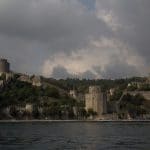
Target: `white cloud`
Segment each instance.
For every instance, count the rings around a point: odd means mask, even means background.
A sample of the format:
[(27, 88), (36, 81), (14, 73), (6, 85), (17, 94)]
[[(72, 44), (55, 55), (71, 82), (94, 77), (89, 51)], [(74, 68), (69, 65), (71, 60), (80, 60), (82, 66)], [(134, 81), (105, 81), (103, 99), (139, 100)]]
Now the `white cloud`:
[[(112, 39), (102, 38), (96, 41), (91, 40), (91, 41), (86, 49), (81, 49), (77, 51), (79, 52), (72, 52), (72, 53), (69, 57), (64, 53), (59, 53), (52, 57), (54, 58), (47, 59), (43, 65), (43, 75), (48, 76), (52, 75), (53, 71), (53, 69), (57, 67), (58, 66), (62, 66), (71, 74), (75, 74), (81, 76), (88, 70), (90, 70), (95, 76), (95, 78), (100, 78), (102, 77), (101, 73), (107, 69), (104, 67), (111, 65), (112, 61), (115, 62), (114, 59), (114, 55), (116, 60), (116, 57), (118, 61), (125, 65), (131, 66), (137, 68), (143, 64), (143, 60), (137, 55), (136, 57), (134, 52), (131, 56), (131, 52), (129, 55), (130, 50), (128, 49), (128, 45), (126, 45), (120, 41), (116, 39)], [(94, 70), (95, 66), (101, 70), (99, 73)]]

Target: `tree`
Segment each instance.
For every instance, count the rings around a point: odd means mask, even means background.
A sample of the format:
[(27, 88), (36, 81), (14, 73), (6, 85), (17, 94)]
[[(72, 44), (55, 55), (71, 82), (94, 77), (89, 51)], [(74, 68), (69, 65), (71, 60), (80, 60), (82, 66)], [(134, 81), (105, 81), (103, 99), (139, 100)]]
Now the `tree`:
[[(80, 108), (79, 108), (78, 112), (78, 116), (82, 118), (83, 120), (83, 118), (87, 118), (88, 114), (86, 110), (84, 110), (86, 109), (82, 107)], [(93, 113), (92, 112), (92, 114), (93, 114)]]
[(59, 90), (53, 87), (48, 87), (44, 90), (45, 96), (51, 97), (58, 98), (60, 97), (60, 95)]
[(143, 106), (143, 104), (145, 100), (143, 96), (139, 94), (138, 94), (134, 96), (130, 95), (131, 94), (128, 94), (124, 95), (124, 96), (120, 104), (120, 108), (122, 112), (127, 113), (129, 113), (132, 118), (136, 118), (135, 117), (143, 114), (147, 112), (146, 111)]
[(38, 107), (39, 106), (35, 105), (34, 104), (32, 114), (34, 118), (38, 119), (40, 116), (39, 109), (38, 111)]
[(0, 80), (1, 80), (5, 81), (6, 79), (6, 74), (4, 73), (3, 72), (0, 76)]
[(88, 116), (96, 117), (95, 116), (97, 115), (97, 111), (96, 113), (92, 108), (89, 108), (88, 111)]
[(118, 89), (117, 90), (116, 89), (114, 93), (110, 98), (110, 100), (113, 101), (118, 101), (122, 95), (123, 91), (122, 93), (122, 90)]

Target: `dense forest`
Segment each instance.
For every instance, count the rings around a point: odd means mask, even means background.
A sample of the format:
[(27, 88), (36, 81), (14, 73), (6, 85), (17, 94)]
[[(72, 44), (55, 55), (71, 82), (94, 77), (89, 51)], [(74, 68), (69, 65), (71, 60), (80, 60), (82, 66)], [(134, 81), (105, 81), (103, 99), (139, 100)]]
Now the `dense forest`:
[[(74, 87), (77, 91), (81, 92), (85, 92), (87, 91), (89, 86), (93, 85), (97, 85), (101, 86), (102, 90), (104, 91), (109, 90), (109, 89), (118, 87), (121, 91), (122, 90), (126, 89), (127, 85), (132, 82), (141, 82), (141, 83), (146, 81), (148, 79), (145, 77), (131, 77), (133, 78), (119, 79), (113, 79), (115, 80), (109, 79), (98, 79), (94, 80), (86, 79), (79, 80), (81, 79), (69, 79), (71, 78), (66, 79), (62, 79), (58, 80), (51, 78), (44, 79), (48, 82), (52, 84), (60, 87), (66, 90), (73, 89)], [(149, 88), (146, 90), (150, 90), (150, 87), (146, 87)]]

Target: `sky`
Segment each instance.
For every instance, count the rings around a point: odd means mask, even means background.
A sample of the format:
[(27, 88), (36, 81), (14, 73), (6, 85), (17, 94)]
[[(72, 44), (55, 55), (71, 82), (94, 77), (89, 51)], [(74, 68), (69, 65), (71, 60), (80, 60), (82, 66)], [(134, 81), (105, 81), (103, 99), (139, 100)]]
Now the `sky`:
[(150, 71), (150, 52), (149, 48), (150, 40), (150, 1), (148, 0), (69, 0), (0, 0), (0, 56), (8, 59), (11, 64), (11, 69), (16, 72), (39, 75), (42, 75), (46, 77), (52, 77), (57, 79), (70, 77), (74, 79), (74, 77), (91, 79), (108, 78), (123, 78), (135, 76), (146, 76)]

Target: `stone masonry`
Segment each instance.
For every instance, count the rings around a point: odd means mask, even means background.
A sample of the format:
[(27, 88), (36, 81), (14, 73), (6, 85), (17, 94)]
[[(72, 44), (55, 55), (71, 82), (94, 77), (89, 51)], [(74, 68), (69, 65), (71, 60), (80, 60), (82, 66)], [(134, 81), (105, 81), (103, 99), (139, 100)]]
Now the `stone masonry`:
[(100, 87), (98, 86), (90, 86), (89, 89), (89, 94), (88, 92), (85, 96), (85, 107), (88, 112), (89, 109), (93, 109), (93, 111), (95, 111), (98, 115), (99, 116), (100, 116), (107, 113), (107, 98), (106, 94), (102, 92)]

